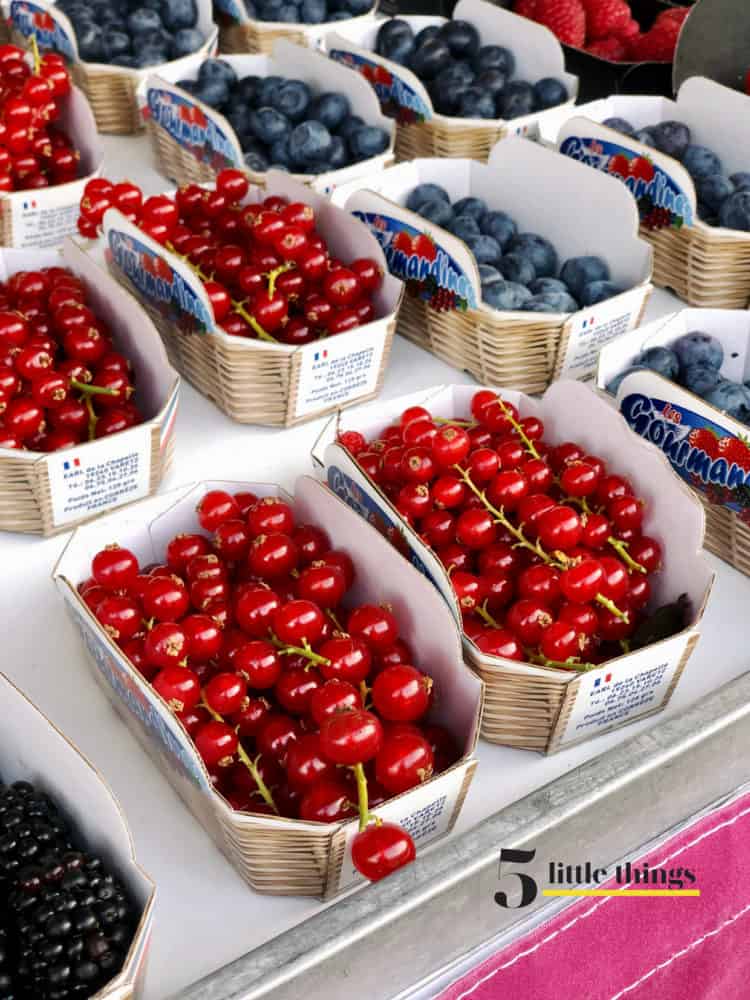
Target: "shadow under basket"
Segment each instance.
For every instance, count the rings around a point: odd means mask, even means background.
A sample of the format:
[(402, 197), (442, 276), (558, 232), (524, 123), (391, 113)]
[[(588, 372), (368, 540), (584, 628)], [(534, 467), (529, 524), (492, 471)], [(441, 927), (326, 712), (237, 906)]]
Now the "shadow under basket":
[(706, 526), (704, 548), (718, 557), (743, 574), (750, 576), (750, 526), (744, 523), (736, 513), (723, 506), (709, 503), (702, 491), (696, 491), (697, 497), (703, 502), (706, 518)]
[(406, 161), (417, 158), (447, 157), (472, 159), (482, 162), (486, 162), (494, 145), (509, 134), (506, 125), (486, 124), (469, 127), (461, 127), (451, 123), (432, 119), (420, 123), (408, 124), (397, 123), (396, 132), (395, 153), (398, 161)]
[(72, 75), (76, 84), (86, 95), (96, 120), (98, 130), (103, 133), (121, 135), (135, 134), (143, 130), (143, 124), (136, 98), (138, 78), (135, 74), (127, 71), (106, 70), (91, 68), (81, 62), (72, 65)]
[(146, 122), (146, 128), (159, 172), (172, 180), (179, 186), (190, 184), (211, 184), (216, 180), (217, 171), (210, 164), (202, 162), (172, 138), (166, 131), (148, 118)]
[(750, 300), (750, 233), (729, 237), (722, 235), (722, 230), (717, 230), (699, 221), (695, 225), (679, 229), (652, 230), (641, 226), (639, 235), (653, 246), (653, 283), (671, 290), (691, 306), (698, 308), (729, 309), (746, 309)]
[(271, 55), (276, 41), (282, 39), (291, 43), (312, 48), (315, 44), (305, 32), (291, 27), (282, 29), (266, 27), (257, 22), (239, 23), (219, 27), (219, 52), (224, 54), (260, 53)]

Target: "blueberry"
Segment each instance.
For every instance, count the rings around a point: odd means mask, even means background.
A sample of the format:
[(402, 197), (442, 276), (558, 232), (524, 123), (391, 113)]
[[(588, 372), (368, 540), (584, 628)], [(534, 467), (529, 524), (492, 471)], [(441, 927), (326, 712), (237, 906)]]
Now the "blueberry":
[(426, 42), (435, 38), (440, 34), (440, 25), (430, 25), (420, 30), (415, 37), (415, 47), (418, 48)]
[(520, 254), (510, 253), (502, 258), (498, 263), (497, 266), (501, 273), (507, 280), (528, 286), (536, 279), (536, 272), (532, 261), (527, 257)]
[(447, 227), (453, 218), (453, 211), (449, 202), (436, 198), (421, 203), (417, 211), (420, 216), (440, 226)]
[(608, 266), (604, 260), (596, 256), (582, 256), (568, 259), (563, 265), (560, 274), (561, 280), (565, 282), (571, 292), (575, 297), (580, 298), (583, 286), (593, 281), (609, 280), (610, 274)]
[(284, 5), (285, 0), (258, 0), (258, 18), (265, 21), (271, 21), (276, 22), (279, 18), (279, 13)]
[(684, 153), (682, 161), (689, 174), (696, 180), (716, 174), (722, 174), (722, 164), (716, 154), (706, 147), (699, 145), (689, 145)]
[(300, 7), (300, 21), (306, 24), (320, 24), (325, 22), (327, 15), (327, 5), (326, 0), (302, 0)]
[(272, 144), (269, 151), (268, 159), (271, 166), (281, 166), (291, 170), (293, 166), (289, 149), (289, 137), (285, 136)]
[(696, 187), (698, 198), (714, 215), (718, 212), (721, 205), (734, 191), (734, 186), (730, 180), (721, 174), (715, 174), (696, 181)]
[(571, 294), (565, 282), (557, 278), (547, 277), (542, 278), (536, 278), (529, 286), (531, 292), (536, 296), (547, 293)]
[(463, 93), (458, 103), (457, 112), (459, 117), (472, 118), (495, 119), (497, 116), (494, 98), (492, 94), (477, 87), (468, 87)]
[(685, 388), (702, 397), (716, 388), (724, 379), (717, 368), (703, 361), (699, 361), (682, 368), (680, 372), (679, 381)]
[(496, 240), (501, 247), (503, 251), (506, 249), (517, 234), (517, 226), (513, 219), (505, 213), (501, 211), (488, 211), (486, 215), (480, 220), (480, 229), (483, 234), (491, 236)]
[(630, 374), (634, 372), (649, 370), (643, 366), (638, 364), (635, 364), (630, 366), (610, 380), (606, 386), (606, 391), (612, 395), (616, 395), (623, 380)]
[(143, 47), (139, 47), (135, 57), (138, 68), (145, 68), (162, 64), (169, 61), (169, 54), (164, 48), (157, 46), (144, 45)]
[(199, 81), (197, 87), (194, 91), (194, 95), (210, 107), (217, 110), (222, 110), (229, 98), (229, 89), (224, 81), (218, 79), (213, 80)]
[(119, 56), (130, 53), (130, 48), (131, 44), (130, 37), (126, 32), (116, 31), (108, 31), (103, 41), (104, 55), (106, 61), (109, 62), (113, 59)]
[(690, 331), (675, 341), (671, 346), (679, 360), (681, 367), (685, 369), (699, 362), (707, 364), (716, 369), (720, 369), (724, 359), (723, 347), (718, 339), (702, 331)]
[(127, 54), (114, 57), (111, 61), (111, 65), (119, 66), (125, 68), (135, 69), (138, 68), (138, 62), (135, 56)]
[(190, 94), (195, 94), (199, 89), (199, 85), (197, 80), (183, 79), (177, 81), (176, 86), (189, 93)]
[(419, 185), (414, 188), (407, 197), (406, 204), (407, 209), (418, 212), (421, 205), (430, 200), (439, 200), (447, 202), (450, 208), (450, 198), (446, 190), (439, 185), (427, 182)]
[(433, 85), (445, 84), (452, 85), (467, 85), (473, 83), (476, 75), (471, 67), (468, 63), (462, 61), (460, 62), (453, 62), (441, 69), (435, 78)]
[(750, 231), (750, 189), (738, 191), (728, 197), (722, 204), (719, 211), (719, 221), (722, 227), (737, 230)]
[(526, 302), (531, 298), (531, 294), (525, 286), (507, 281), (495, 281), (484, 286), (482, 290), (483, 302), (492, 308), (504, 311), (514, 311), (521, 310)]
[(102, 62), (105, 57), (104, 30), (96, 24), (91, 23), (81, 30), (80, 26), (77, 30), (77, 39), (79, 54), (82, 60), (90, 62)]
[(486, 264), (479, 264), (478, 268), (480, 279), (482, 286), (498, 280), (503, 281), (502, 276), (496, 267)]
[(201, 82), (218, 80), (224, 82), (229, 89), (237, 83), (237, 76), (232, 66), (223, 60), (214, 58), (210, 58), (201, 63), (198, 74), (198, 80)]
[(605, 119), (602, 124), (625, 135), (631, 136), (634, 135), (635, 131), (634, 127), (628, 121), (623, 118), (615, 116)]
[(363, 119), (356, 115), (350, 115), (336, 128), (336, 133), (348, 142), (353, 133), (365, 125)]
[(498, 70), (507, 78), (511, 77), (515, 70), (515, 57), (509, 49), (498, 45), (485, 45), (480, 48), (473, 62), (474, 69), (479, 74), (487, 70)]
[(705, 401), (736, 419), (746, 424), (750, 420), (750, 390), (742, 384), (729, 381), (724, 381), (705, 395)]
[(507, 82), (507, 77), (502, 71), (495, 69), (488, 69), (479, 74), (474, 82), (474, 84), (477, 88), (489, 94), (493, 99), (496, 102), (505, 89)]
[(320, 122), (330, 131), (336, 129), (351, 113), (351, 107), (348, 99), (342, 93), (328, 92), (322, 94), (314, 100), (310, 109), (310, 117)]
[(536, 97), (534, 89), (530, 84), (524, 81), (511, 81), (497, 100), (497, 106), (498, 114), (504, 119), (508, 120), (532, 113), (536, 105)]
[(578, 304), (569, 294), (558, 292), (547, 292), (532, 296), (522, 307), (523, 311), (546, 313), (571, 313), (578, 311)]
[(660, 374), (671, 381), (675, 380), (679, 371), (680, 363), (676, 353), (668, 347), (654, 346), (642, 352), (638, 360), (639, 364)]
[(291, 124), (285, 116), (272, 107), (262, 107), (252, 112), (250, 119), (251, 128), (254, 135), (262, 142), (271, 145), (278, 140), (288, 135), (291, 129)]
[(750, 189), (750, 172), (741, 171), (733, 174), (730, 176), (730, 180), (737, 191)]
[[(348, 12), (344, 10), (340, 10), (329, 14), (327, 20), (330, 22), (334, 22), (346, 20), (349, 20), (351, 16)], [(318, 170), (315, 172), (320, 173), (325, 172), (324, 168)]]
[(655, 138), (652, 127), (647, 127), (637, 130), (633, 134), (633, 138), (642, 144), (652, 148), (656, 148)]
[(458, 59), (473, 59), (478, 55), (480, 47), (480, 35), (474, 26), (468, 22), (460, 19), (448, 21), (440, 29), (440, 36), (447, 45), (451, 55)]
[(305, 118), (312, 99), (312, 95), (309, 87), (303, 81), (291, 79), (281, 84), (271, 97), (271, 106), (286, 116), (291, 122), (296, 123)]
[(298, 8), (293, 4), (287, 3), (278, 8), (275, 19), (280, 23), (299, 23), (300, 20)]
[(374, 126), (364, 126), (353, 132), (347, 142), (353, 159), (357, 161), (368, 159), (381, 154), (388, 148), (390, 141), (388, 134), (382, 129)]
[(569, 99), (568, 91), (564, 84), (559, 79), (551, 77), (547, 77), (539, 80), (534, 84), (534, 91), (537, 109), (546, 109), (559, 106)]
[(445, 42), (441, 38), (437, 37), (427, 41), (419, 48), (415, 50), (408, 65), (419, 78), (426, 81), (433, 79), (451, 58), (450, 50)]
[(683, 123), (676, 121), (664, 121), (652, 127), (653, 138), (655, 147), (663, 153), (681, 161), (691, 142), (691, 136), (690, 129)]
[(248, 75), (237, 81), (234, 85), (232, 91), (232, 97), (237, 100), (240, 104), (255, 104), (261, 81), (258, 76)]
[(339, 135), (332, 135), (332, 146), (328, 160), (331, 170), (340, 169), (348, 165), (350, 161), (347, 145), (343, 138)]
[(129, 31), (134, 35), (147, 35), (159, 31), (163, 26), (161, 18), (157, 12), (146, 8), (140, 7), (129, 15), (127, 22)]
[(243, 159), (245, 164), (248, 169), (257, 173), (263, 173), (267, 171), (269, 166), (268, 159), (256, 150), (252, 150), (243, 154)]
[(251, 118), (253, 110), (250, 106), (242, 104), (230, 107), (225, 113), (227, 119), (236, 133), (241, 136), (250, 134), (252, 131)]
[(205, 40), (201, 31), (195, 28), (181, 29), (174, 35), (172, 47), (174, 58), (179, 58), (194, 53), (203, 45)]
[(161, 0), (160, 7), (161, 18), (164, 25), (172, 32), (182, 29), (195, 27), (198, 19), (198, 12), (195, 0)]
[(533, 265), (537, 276), (542, 277), (555, 277), (558, 272), (558, 255), (553, 245), (543, 237), (532, 233), (521, 233), (514, 238), (510, 245), (511, 252), (518, 253), (529, 258)]
[(350, 16), (361, 16), (369, 12), (373, 5), (373, 0), (343, 0), (344, 11)]
[(623, 289), (612, 281), (606, 280), (600, 280), (596, 281), (591, 281), (582, 288), (580, 296), (578, 296), (582, 306), (591, 306), (609, 299), (621, 293)]
[[(447, 226), (448, 230), (460, 239), (466, 242), (469, 238), (481, 235), (479, 225), (474, 217), (470, 215), (456, 215)], [(454, 212), (457, 207), (454, 206)]]
[(483, 199), (472, 196), (467, 196), (456, 201), (453, 205), (454, 212), (458, 216), (470, 215), (478, 222), (482, 219), (487, 212), (487, 206)]
[(386, 58), (404, 64), (414, 50), (414, 36), (411, 26), (405, 21), (398, 18), (392, 18), (383, 23), (377, 33), (375, 45), (375, 51)]
[(332, 139), (329, 131), (322, 123), (315, 121), (307, 121), (298, 125), (292, 130), (289, 140), (289, 150), (292, 161), (301, 166), (307, 166), (327, 159), (333, 146)]
[(501, 270), (499, 264), (502, 258), (502, 251), (500, 245), (493, 237), (485, 235), (480, 235), (466, 239), (466, 244), (474, 256), (478, 264), (489, 264), (496, 267)]
[(256, 95), (256, 104), (258, 107), (271, 106), (274, 92), (286, 81), (283, 77), (272, 75), (260, 79), (257, 86)]

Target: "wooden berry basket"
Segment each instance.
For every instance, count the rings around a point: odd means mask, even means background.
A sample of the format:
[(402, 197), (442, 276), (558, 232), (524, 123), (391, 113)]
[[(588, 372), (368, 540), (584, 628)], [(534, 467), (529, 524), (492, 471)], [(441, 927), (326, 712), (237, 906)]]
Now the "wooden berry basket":
[[(74, 28), (63, 12), (46, 0), (35, 0), (36, 13), (32, 14), (24, 3), (11, 2), (11, 35), (18, 44), (28, 44), (31, 37), (35, 37), (39, 48), (57, 50), (68, 60), (74, 81), (88, 97), (99, 131), (106, 134), (129, 135), (142, 131), (143, 125), (136, 97), (137, 88), (143, 79), (157, 67), (138, 70), (115, 66), (85, 62), (79, 58)], [(218, 41), (218, 30), (212, 22), (212, 0), (197, 0), (199, 16), (197, 26), (203, 33), (205, 42), (198, 52), (205, 58), (216, 52)], [(179, 67), (188, 57), (183, 57), (165, 65)]]
[[(104, 219), (107, 262), (113, 275), (149, 312), (176, 369), (223, 412), (236, 422), (277, 427), (292, 426), (378, 395), (385, 374), (403, 290), (400, 282), (389, 274), (380, 248), (367, 229), (327, 200), (280, 172), (270, 171), (266, 189), (251, 189), (247, 201), (258, 201), (272, 193), (312, 205), (318, 220), (318, 230), (336, 256), (346, 260), (362, 256), (374, 257), (384, 271), (384, 281), (374, 298), (377, 319), (350, 332), (299, 347), (229, 336), (216, 325), (209, 301), (198, 278), (174, 255), (141, 232), (115, 210), (109, 210)], [(352, 382), (341, 369), (344, 359), (358, 357), (361, 377)]]
[[(331, 58), (353, 68), (366, 77), (377, 94), (385, 111), (397, 120), (396, 157), (400, 162), (422, 157), (460, 157), (486, 162), (493, 145), (508, 136), (523, 135), (534, 138), (538, 135), (540, 122), (552, 112), (537, 112), (511, 120), (451, 117), (436, 112), (426, 87), (412, 71), (374, 52), (375, 42), (382, 20), (374, 23), (336, 23), (324, 40), (324, 46)], [(452, 17), (472, 22), (480, 32), (483, 45), (495, 44), (510, 47), (517, 59), (516, 76), (535, 80), (554, 75), (565, 83), (571, 96), (566, 105), (574, 105), (578, 89), (578, 78), (566, 72), (562, 47), (553, 34), (544, 27), (484, 0), (459, 0)], [(445, 24), (447, 18), (430, 16), (405, 16), (415, 33), (428, 26)]]
[[(334, 192), (333, 199), (368, 224), (385, 248), (390, 269), (405, 281), (406, 291), (397, 330), (410, 340), (478, 380), (539, 394), (560, 374), (581, 378), (594, 377), (598, 347), (639, 323), (650, 292), (651, 249), (637, 237), (637, 212), (628, 192), (611, 179), (599, 176), (537, 144), (516, 138), (497, 144), (487, 165), (468, 160), (425, 159), (398, 165), (373, 178), (352, 182)], [(442, 185), (454, 200), (471, 194), (483, 198), (490, 207), (508, 207), (523, 231), (543, 233), (556, 245), (561, 259), (597, 249), (611, 264), (613, 279), (629, 290), (595, 306), (569, 315), (497, 311), (482, 303), (478, 268), (465, 242), (403, 207), (410, 191), (424, 181)], [(403, 233), (412, 241), (409, 256), (394, 241)], [(599, 213), (605, 205), (612, 223), (602, 230)]]
[(378, 0), (374, 2), (371, 10), (366, 14), (343, 21), (325, 23), (318, 25), (292, 24), (281, 22), (267, 22), (248, 18), (241, 0), (217, 0), (216, 5), (222, 16), (219, 21), (219, 51), (223, 54), (262, 53), (270, 55), (277, 41), (281, 40), (310, 48), (318, 48), (322, 39), (333, 27), (365, 25), (374, 21), (377, 14)]
[[(600, 455), (617, 472), (630, 478), (647, 504), (646, 531), (661, 542), (665, 555), (665, 567), (654, 579), (654, 608), (673, 601), (686, 591), (691, 606), (690, 621), (678, 634), (585, 672), (535, 666), (484, 654), (464, 635), (464, 658), (486, 684), (481, 736), (489, 742), (550, 754), (660, 710), (668, 703), (699, 636), (698, 630), (714, 577), (702, 551), (704, 512), (690, 489), (676, 480), (664, 456), (628, 429), (614, 409), (582, 383), (565, 380), (553, 384), (540, 400), (502, 389), (502, 397), (517, 407), (522, 416), (536, 416), (545, 423), (545, 439), (553, 443), (574, 440), (592, 454)], [(441, 563), (338, 441), (338, 433), (354, 429), (371, 441), (398, 418), (407, 406), (422, 405), (442, 419), (471, 419), (471, 402), (476, 386), (443, 386), (386, 403), (375, 403), (345, 416), (331, 419), (313, 449), (313, 462), (330, 489), (390, 539), (435, 586), (451, 608), (458, 625), (463, 620), (449, 577)], [(633, 690), (638, 690), (642, 697), (634, 703)], [(604, 712), (603, 693), (609, 699)]]
[[(175, 533), (195, 529), (195, 504), (209, 489), (251, 490), (259, 496), (284, 495), (279, 488), (268, 484), (204, 483), (147, 501), (130, 513), (114, 517), (74, 533), (53, 574), (89, 654), (91, 669), (132, 731), (246, 882), (256, 891), (276, 895), (333, 896), (362, 882), (351, 864), (349, 847), (359, 822), (323, 824), (236, 812), (214, 788), (191, 740), (163, 700), (126, 659), (97, 622), (76, 591), (76, 583), (88, 573), (92, 554), (114, 536), (146, 562), (157, 556)], [(354, 554), (357, 571), (356, 600), (391, 604), (405, 639), (421, 656), (443, 697), (435, 719), (449, 728), (461, 749), (461, 759), (449, 769), (377, 808), (377, 816), (403, 824), (414, 833), (418, 847), (450, 831), (458, 816), (476, 766), (474, 755), (482, 702), (482, 686), (462, 662), (460, 644), (450, 613), (432, 587), (373, 529), (368, 528), (331, 492), (308, 476), (298, 479), (294, 497), (285, 497), (301, 521), (321, 526), (336, 546)], [(416, 831), (414, 821), (428, 810), (433, 820)]]
[[(147, 77), (139, 87), (138, 99), (159, 170), (164, 175), (181, 185), (189, 183), (212, 183), (220, 169), (231, 167), (243, 170), (254, 184), (264, 186), (267, 174), (247, 170), (239, 138), (226, 118), (178, 86), (177, 80), (197, 78), (204, 56), (193, 57), (176, 72), (172, 67)], [(292, 174), (294, 179), (326, 194), (339, 185), (386, 168), (394, 163), (394, 122), (382, 114), (378, 101), (368, 84), (358, 75), (312, 50), (281, 40), (275, 44), (272, 55), (239, 55), (223, 57), (239, 76), (252, 75), (263, 76), (288, 74), (293, 66), (294, 78), (307, 83), (316, 92), (337, 91), (347, 94), (352, 111), (367, 123), (382, 128), (389, 136), (388, 148), (380, 154), (339, 169), (320, 174)]]
[[(156, 329), (132, 297), (128, 295), (71, 240), (66, 241), (62, 251), (0, 251), (0, 278), (4, 281), (16, 271), (47, 266), (67, 266), (83, 280), (92, 308), (112, 328), (116, 343), (134, 363), (137, 383), (148, 383), (140, 399), (146, 418), (144, 423), (107, 438), (84, 443), (54, 454), (0, 448), (0, 530), (49, 536), (64, 531), (122, 505), (156, 493), (170, 465), (174, 446), (174, 426), (178, 400), (179, 378), (169, 364)], [(98, 487), (103, 475), (109, 481), (105, 492)]]
[(608, 117), (624, 117), (638, 127), (674, 119), (688, 124), (694, 140), (719, 154), (727, 174), (750, 168), (750, 120), (747, 96), (705, 78), (693, 77), (683, 82), (675, 101), (654, 97), (612, 97), (581, 106), (558, 132), (555, 143), (565, 154), (607, 172), (615, 156), (649, 163), (650, 178), (627, 182), (632, 194), (641, 200), (654, 194), (657, 207), (664, 209), (666, 226), (660, 229), (642, 223), (639, 234), (654, 250), (653, 280), (656, 285), (671, 289), (691, 307), (713, 309), (746, 309), (750, 301), (750, 233), (709, 225), (697, 216), (698, 198), (694, 181), (679, 161), (601, 124)]

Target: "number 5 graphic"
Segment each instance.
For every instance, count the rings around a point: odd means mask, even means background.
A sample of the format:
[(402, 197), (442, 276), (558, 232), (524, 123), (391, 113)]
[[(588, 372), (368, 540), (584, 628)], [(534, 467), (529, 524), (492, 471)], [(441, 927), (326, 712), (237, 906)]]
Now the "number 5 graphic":
[[(529, 905), (537, 898), (538, 890), (535, 880), (526, 873), (511, 872), (507, 875), (513, 875), (520, 880), (522, 890), (521, 899), (516, 907), (510, 907), (507, 893), (503, 891), (496, 892), (494, 896), (495, 902), (503, 908), (521, 908)], [(503, 848), (500, 852), (498, 867), (498, 879), (502, 879), (506, 876), (502, 869), (503, 863), (518, 864), (526, 864), (532, 862), (535, 856), (536, 850), (507, 849)]]

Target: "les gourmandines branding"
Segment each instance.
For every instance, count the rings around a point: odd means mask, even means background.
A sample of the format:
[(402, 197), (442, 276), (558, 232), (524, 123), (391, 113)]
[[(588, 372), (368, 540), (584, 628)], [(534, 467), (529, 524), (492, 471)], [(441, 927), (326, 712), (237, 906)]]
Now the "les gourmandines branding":
[(380, 102), (383, 113), (402, 124), (420, 123), (432, 118), (432, 112), (419, 95), (398, 76), (392, 73), (385, 67), (361, 55), (333, 48), (329, 54), (330, 58), (358, 72), (366, 78), (375, 91)]

